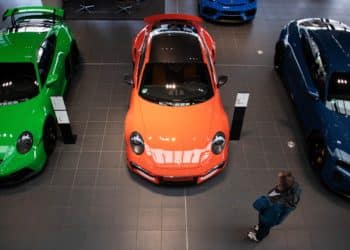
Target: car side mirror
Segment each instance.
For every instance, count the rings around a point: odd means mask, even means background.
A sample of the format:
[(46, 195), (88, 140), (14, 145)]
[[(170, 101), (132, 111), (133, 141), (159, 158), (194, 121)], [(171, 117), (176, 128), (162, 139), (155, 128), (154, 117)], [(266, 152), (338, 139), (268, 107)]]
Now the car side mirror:
[(227, 80), (228, 82), (228, 77), (225, 75), (220, 75), (218, 78), (218, 86), (219, 88), (225, 84), (226, 84)]
[(51, 87), (57, 80), (58, 82), (58, 75), (56, 74), (53, 74), (49, 75), (46, 81), (46, 85), (47, 87)]
[(127, 74), (128, 75), (124, 75), (124, 82), (128, 84), (129, 85), (133, 85), (133, 80), (131, 75)]

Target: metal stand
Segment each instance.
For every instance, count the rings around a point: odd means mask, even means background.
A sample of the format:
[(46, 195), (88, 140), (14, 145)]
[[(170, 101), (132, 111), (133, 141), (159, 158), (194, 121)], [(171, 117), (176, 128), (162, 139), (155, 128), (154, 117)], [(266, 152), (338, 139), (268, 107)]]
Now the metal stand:
[(243, 125), (245, 111), (248, 105), (249, 95), (249, 93), (238, 93), (236, 97), (234, 112), (231, 125), (230, 136), (230, 140), (240, 140), (241, 132)]
[(119, 0), (120, 6), (119, 4), (117, 14), (122, 13), (126, 13), (124, 14), (130, 15), (132, 14), (131, 10), (132, 10), (134, 6), (133, 3), (135, 3), (138, 1), (134, 2), (133, 2), (129, 0), (124, 0), (126, 1)]
[(59, 126), (62, 136), (64, 144), (75, 144), (77, 139), (77, 135), (73, 134), (72, 132), (71, 125), (69, 124), (59, 124)]
[(131, 5), (127, 6), (118, 6), (119, 11), (118, 9), (117, 14), (122, 13), (126, 13), (127, 15), (131, 15), (131, 9), (134, 7)]
[(79, 8), (78, 12), (83, 12), (92, 13), (91, 9), (94, 9), (95, 7), (96, 6), (92, 4), (90, 5), (85, 2), (86, 1), (81, 1), (80, 6), (80, 10)]
[(77, 139), (76, 135), (72, 133), (72, 130), (65, 104), (62, 96), (53, 96), (49, 99), (51, 99), (52, 106), (55, 113), (56, 119), (61, 132), (64, 144), (75, 144)]

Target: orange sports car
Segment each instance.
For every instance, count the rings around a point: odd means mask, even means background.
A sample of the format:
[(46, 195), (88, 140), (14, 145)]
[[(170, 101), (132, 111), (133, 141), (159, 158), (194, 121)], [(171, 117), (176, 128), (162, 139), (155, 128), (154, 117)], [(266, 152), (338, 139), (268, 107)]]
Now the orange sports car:
[(201, 25), (201, 19), (194, 16), (174, 14), (164, 14), (145, 18), (146, 26), (138, 33), (133, 42), (132, 51), (132, 56), (134, 68), (132, 77), (127, 77), (126, 81), (133, 86), (130, 99), (129, 109), (126, 116), (125, 125), (126, 159), (129, 169), (150, 181), (157, 184), (164, 182), (193, 182), (200, 183), (221, 172), (227, 164), (229, 141), (229, 123), (220, 98), (219, 87), (226, 83), (228, 76), (221, 76), (217, 78), (214, 65), (215, 59), (215, 43), (210, 35)]

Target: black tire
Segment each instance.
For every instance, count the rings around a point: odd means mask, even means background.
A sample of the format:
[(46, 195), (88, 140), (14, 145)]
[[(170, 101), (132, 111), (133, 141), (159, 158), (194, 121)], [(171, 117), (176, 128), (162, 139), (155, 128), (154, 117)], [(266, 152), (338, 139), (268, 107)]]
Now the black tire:
[(48, 156), (52, 154), (55, 148), (57, 139), (57, 127), (54, 118), (50, 117), (46, 121), (43, 132), (43, 137), (44, 149), (46, 153)]
[(308, 141), (308, 158), (311, 166), (314, 170), (319, 171), (323, 168), (326, 158), (326, 149), (324, 141), (320, 138), (310, 138)]
[(274, 67), (275, 71), (279, 74), (281, 73), (281, 67), (283, 62), (284, 56), (284, 44), (283, 46), (282, 42), (278, 42), (275, 47), (274, 63)]

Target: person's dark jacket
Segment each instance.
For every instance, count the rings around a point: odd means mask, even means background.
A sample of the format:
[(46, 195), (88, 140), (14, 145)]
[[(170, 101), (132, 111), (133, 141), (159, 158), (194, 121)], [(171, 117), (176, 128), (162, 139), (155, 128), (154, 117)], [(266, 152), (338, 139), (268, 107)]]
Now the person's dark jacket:
[(262, 196), (257, 199), (253, 204), (254, 208), (259, 211), (259, 221), (265, 225), (270, 227), (281, 224), (288, 214), (296, 208), (296, 206), (300, 199), (301, 190), (298, 184), (296, 182), (291, 189), (286, 192), (282, 194), (280, 198), (272, 201), (268, 196)]

